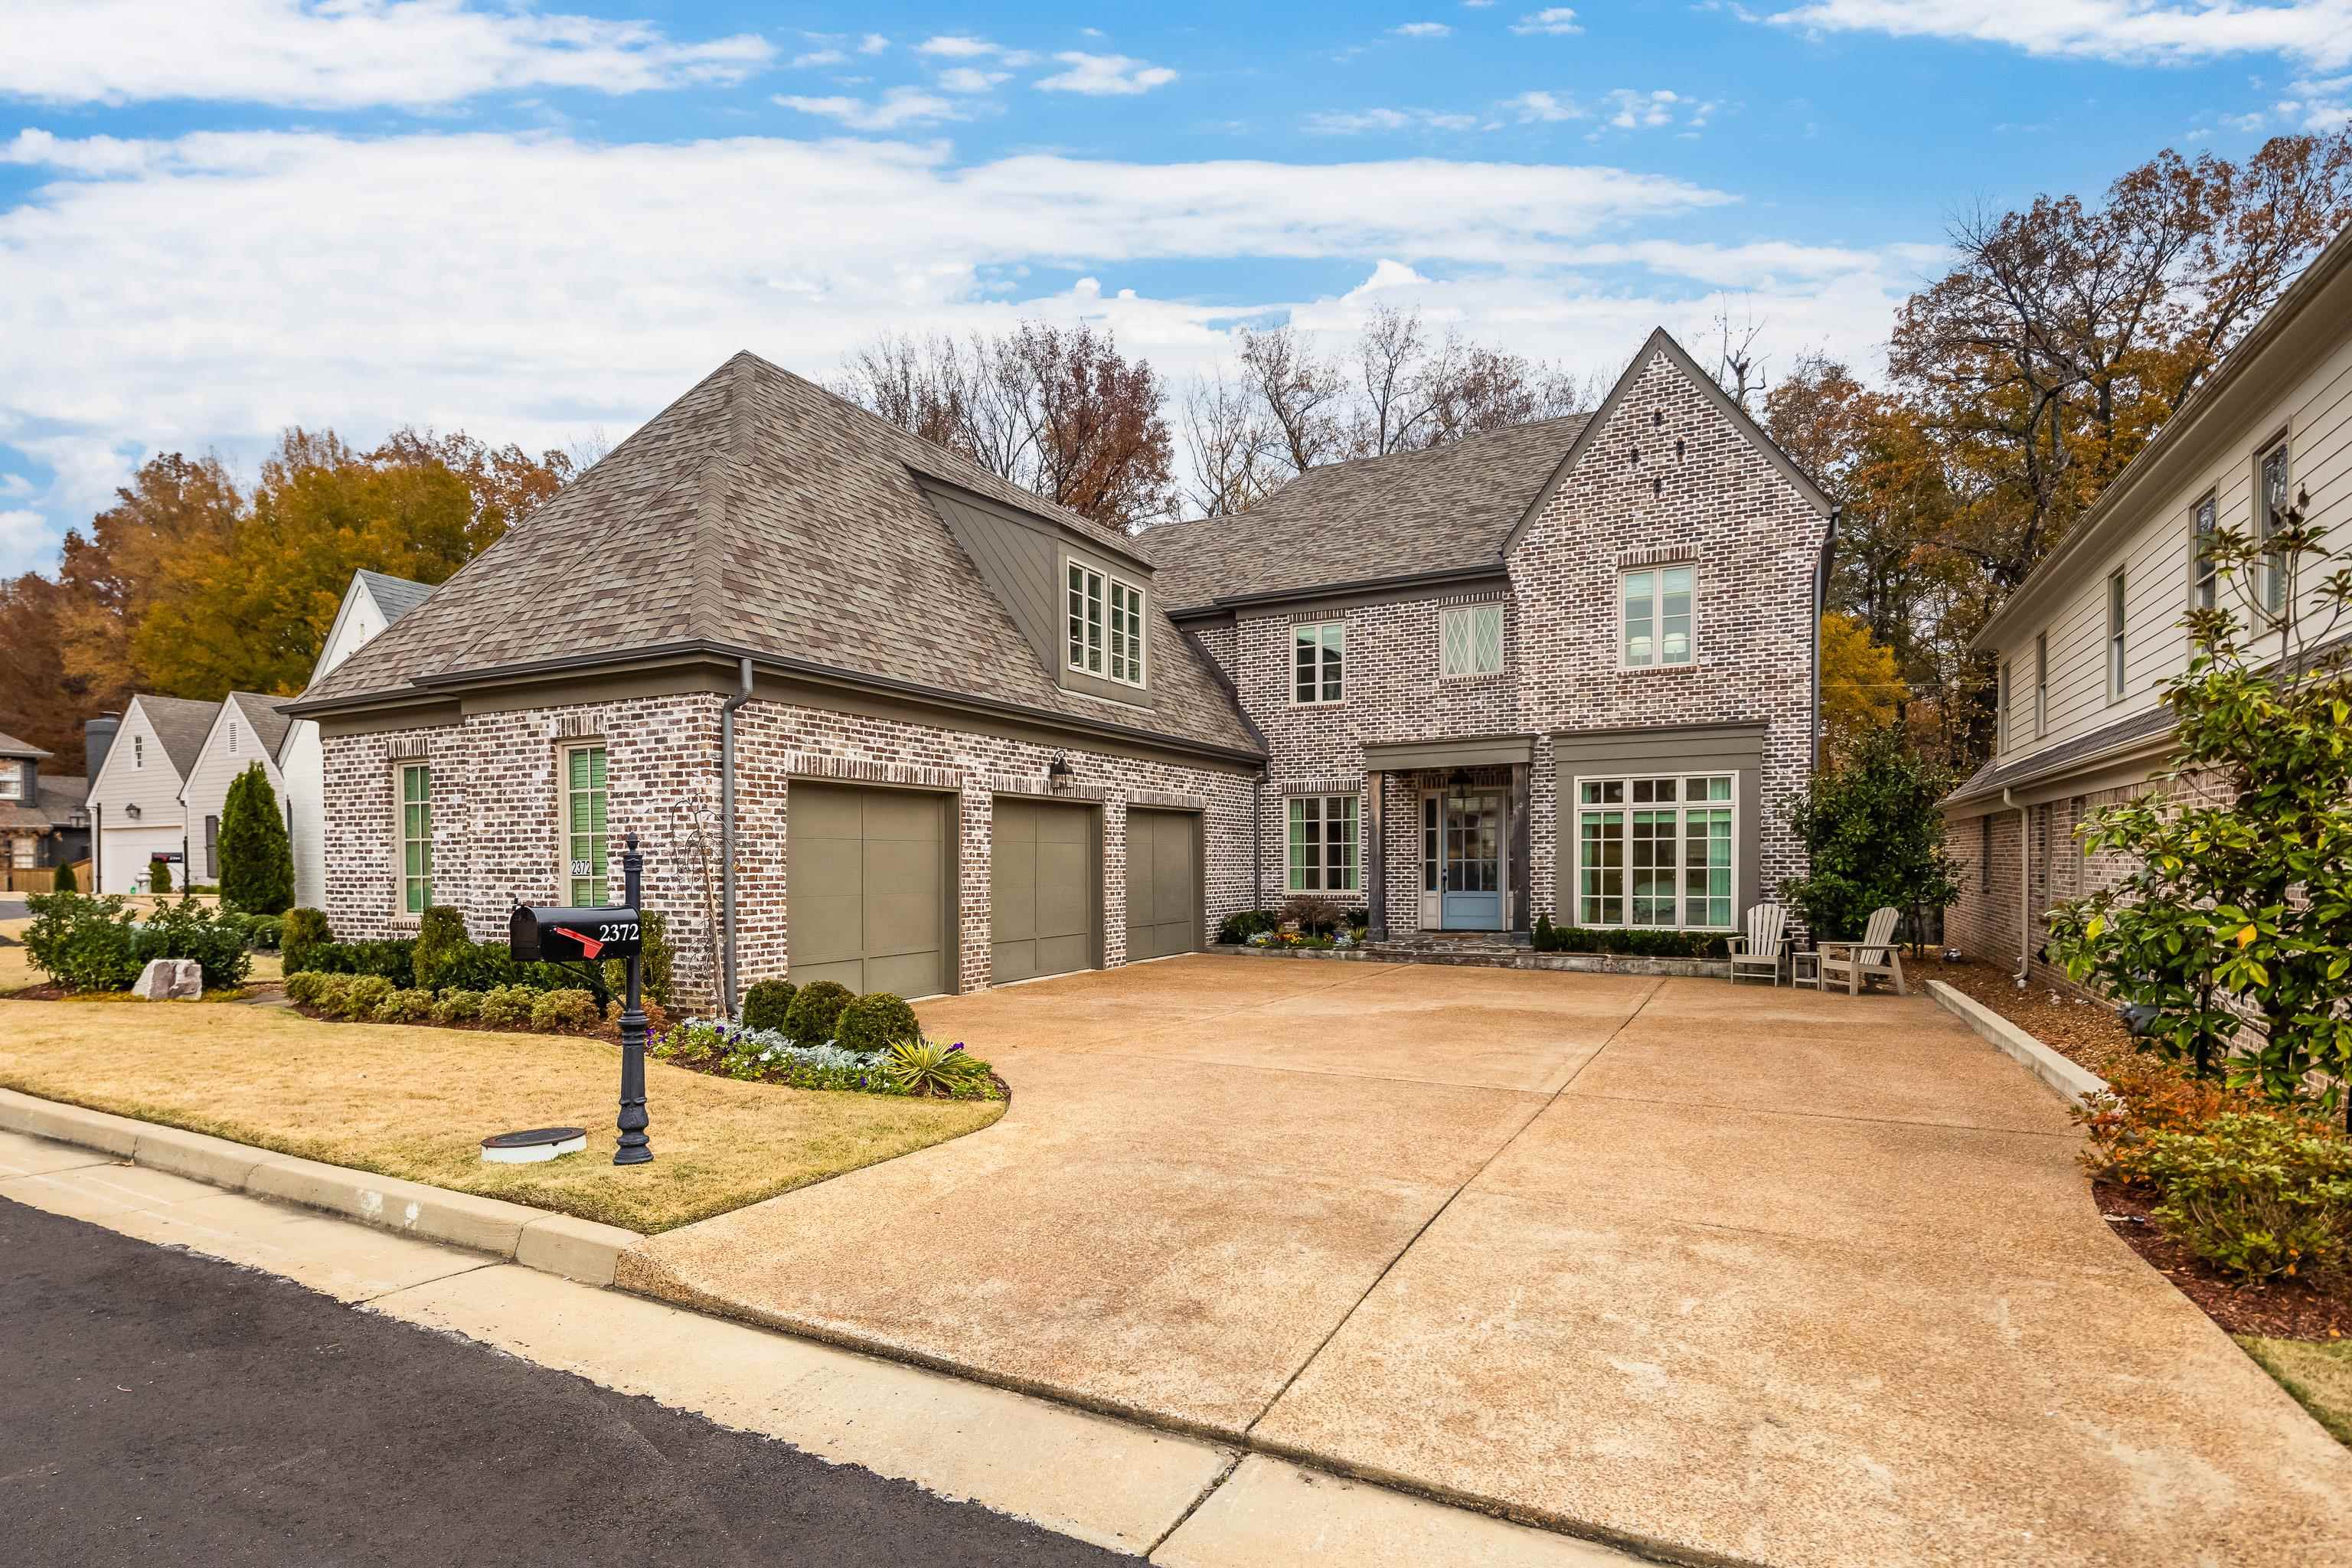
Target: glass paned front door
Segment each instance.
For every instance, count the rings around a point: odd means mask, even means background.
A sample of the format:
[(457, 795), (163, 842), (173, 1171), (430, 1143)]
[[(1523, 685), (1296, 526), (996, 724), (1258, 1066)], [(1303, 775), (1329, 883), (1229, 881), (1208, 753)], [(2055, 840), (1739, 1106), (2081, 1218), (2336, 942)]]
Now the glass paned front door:
[(1496, 930), (1503, 926), (1502, 874), (1503, 799), (1500, 791), (1449, 791), (1443, 796), (1441, 846), (1442, 925), (1444, 929)]

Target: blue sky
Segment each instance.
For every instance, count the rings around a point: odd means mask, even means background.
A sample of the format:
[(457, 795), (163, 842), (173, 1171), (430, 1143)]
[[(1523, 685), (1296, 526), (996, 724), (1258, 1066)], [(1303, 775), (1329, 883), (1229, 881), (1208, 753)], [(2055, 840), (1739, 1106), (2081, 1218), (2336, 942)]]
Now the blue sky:
[(1819, 347), (1872, 364), (1900, 296), (1935, 269), (1954, 212), (2097, 187), (2165, 146), (2241, 155), (2275, 131), (2341, 127), (2352, 99), (2352, 0), (1753, 0), (1748, 4), (1264, 5), (938, 7), (496, 0), (11, 0), (0, 20), (0, 572), (36, 566), (152, 451), (215, 449), (246, 472), (285, 424), (331, 425), (361, 442), (411, 422), (541, 447), (618, 438), (738, 347), (820, 376), (876, 331), (992, 329), (1025, 316), (1099, 321), (1181, 384), (1221, 363), (1238, 327), (1290, 320), (1337, 342), (1377, 303), (1409, 305), (1475, 336), (1605, 376), (1660, 322), (1696, 341), (1719, 311), (1760, 324), (1767, 364)]

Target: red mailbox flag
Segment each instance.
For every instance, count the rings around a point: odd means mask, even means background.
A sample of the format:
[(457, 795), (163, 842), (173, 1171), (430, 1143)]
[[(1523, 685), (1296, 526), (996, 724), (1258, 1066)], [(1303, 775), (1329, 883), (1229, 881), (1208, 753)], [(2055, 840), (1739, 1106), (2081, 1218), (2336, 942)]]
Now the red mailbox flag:
[(557, 933), (572, 938), (581, 945), (584, 958), (591, 961), (596, 960), (601, 954), (604, 943), (569, 927), (557, 926), (552, 928)]

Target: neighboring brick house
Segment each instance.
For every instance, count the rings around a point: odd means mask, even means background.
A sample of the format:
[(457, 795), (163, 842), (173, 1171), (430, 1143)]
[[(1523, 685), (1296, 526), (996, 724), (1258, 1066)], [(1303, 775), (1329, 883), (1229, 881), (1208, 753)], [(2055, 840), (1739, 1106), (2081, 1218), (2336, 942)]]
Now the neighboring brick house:
[[(2192, 651), (2183, 621), (2190, 607), (2244, 607), (2200, 555), (2199, 538), (2222, 527), (2259, 540), (2292, 508), (2336, 531), (2352, 481), (2352, 228), (2336, 237), (2099, 498), (1979, 634), (1972, 647), (1998, 661), (1996, 754), (1944, 801), (1952, 850), (1963, 868), (1961, 897), (1945, 919), (1948, 942), (2053, 986), (2067, 983), (2042, 956), (2052, 905), (2116, 883), (2130, 868), (2121, 857), (2084, 857), (2075, 832), (2093, 811), (2149, 791), (2183, 796), (2197, 784), (2171, 774), (2172, 721), (2161, 700), (2162, 684), (2184, 670)], [(2305, 572), (2299, 616), (2317, 626), (2322, 571)], [(2285, 581), (2263, 573), (2248, 588), (2284, 607)]]
[(509, 900), (582, 904), (617, 900), (618, 835), (635, 827), (648, 849), (646, 903), (670, 915), (687, 990), (707, 998), (731, 947), (737, 984), (773, 973), (921, 994), (1198, 949), (1224, 915), (1306, 889), (1378, 908), (1383, 932), (1438, 927), (1524, 932), (1535, 915), (1727, 931), (1798, 862), (1780, 810), (1810, 764), (1816, 588), (1831, 508), (1662, 331), (1590, 420), (1550, 420), (1424, 453), (1311, 470), (1252, 514), (1122, 535), (1041, 500), (750, 354), (739, 355), (630, 437), (572, 487), (333, 670), (286, 711), (319, 724), (325, 777), (324, 904), (340, 935), (409, 928), (429, 903), (458, 904), (478, 937), (501, 931)]
[(84, 777), (57, 773), (44, 766), (53, 753), (0, 732), (0, 890), (49, 891), (57, 867), (79, 861), (89, 853), (88, 780)]

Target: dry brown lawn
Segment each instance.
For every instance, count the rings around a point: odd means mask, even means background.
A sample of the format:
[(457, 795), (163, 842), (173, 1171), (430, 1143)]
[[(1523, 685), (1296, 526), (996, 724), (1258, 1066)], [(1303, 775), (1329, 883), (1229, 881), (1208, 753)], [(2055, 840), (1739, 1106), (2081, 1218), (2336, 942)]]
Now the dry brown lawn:
[[(165, 1003), (115, 1005), (0, 1001), (0, 1086), (327, 1162), (540, 1206), (650, 1233), (671, 1228), (985, 1127), (1003, 1112), (1003, 1102), (930, 1101), (740, 1083), (649, 1062), (647, 1071), (654, 1163), (625, 1170), (610, 1164), (618, 1081), (618, 1047), (604, 1040), (312, 1021), (283, 1007)], [(536, 1165), (489, 1165), (478, 1160), (480, 1138), (501, 1131), (567, 1123), (590, 1130), (586, 1152)]]

